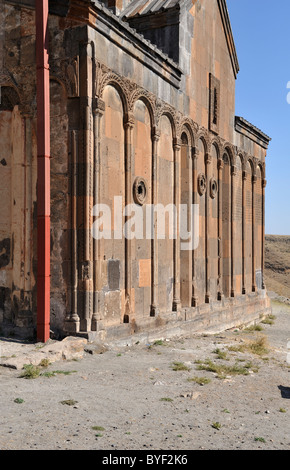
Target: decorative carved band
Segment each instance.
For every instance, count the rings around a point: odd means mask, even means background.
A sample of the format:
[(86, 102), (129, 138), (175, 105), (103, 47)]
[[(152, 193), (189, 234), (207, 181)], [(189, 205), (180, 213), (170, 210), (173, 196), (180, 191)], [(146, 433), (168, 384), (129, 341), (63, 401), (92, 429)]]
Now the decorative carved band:
[[(243, 150), (239, 149), (229, 142), (225, 141), (218, 135), (214, 135), (207, 129), (194, 122), (189, 116), (185, 116), (168, 103), (162, 101), (153, 94), (128, 78), (119, 75), (94, 58), (92, 62), (93, 70), (93, 113), (102, 114), (105, 110), (105, 105), (102, 98), (106, 86), (111, 85), (117, 89), (122, 99), (125, 117), (124, 125), (132, 128), (134, 124), (134, 107), (137, 100), (142, 100), (146, 105), (150, 114), (152, 130), (152, 141), (158, 141), (160, 137), (159, 124), (162, 115), (167, 115), (172, 123), (173, 135), (175, 141), (174, 145), (179, 147), (182, 133), (186, 130), (191, 141), (189, 144), (192, 148), (192, 158), (197, 158), (199, 153), (196, 142), (201, 138), (205, 146), (206, 163), (210, 163), (211, 159), (210, 154), (211, 146), (215, 145), (220, 159), (222, 155), (227, 154), (232, 168), (234, 168), (237, 155), (243, 155), (243, 164), (249, 161), (255, 169), (259, 163), (262, 169), (262, 179), (265, 174), (264, 163), (255, 157), (246, 154)], [(55, 79), (64, 85), (69, 99), (79, 97), (80, 83), (80, 64), (79, 55), (59, 62), (53, 60), (50, 65), (51, 79)], [(25, 87), (15, 87), (16, 82), (10, 74), (3, 72), (0, 76), (0, 87), (2, 84), (2, 104), (5, 96), (5, 103), (0, 107), (21, 104), (21, 113), (32, 112), (34, 105), (32, 97), (25, 94)], [(231, 173), (235, 175), (235, 169)]]

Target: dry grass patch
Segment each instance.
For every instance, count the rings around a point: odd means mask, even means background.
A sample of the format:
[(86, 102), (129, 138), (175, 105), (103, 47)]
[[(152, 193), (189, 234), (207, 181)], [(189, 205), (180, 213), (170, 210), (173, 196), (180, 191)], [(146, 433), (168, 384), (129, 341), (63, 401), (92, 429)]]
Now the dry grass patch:
[(190, 368), (184, 364), (185, 363), (174, 361), (171, 365), (171, 367), (173, 371), (190, 371)]
[(209, 378), (205, 377), (198, 377), (196, 376), (192, 378), (188, 378), (187, 381), (190, 382), (194, 382), (200, 385), (205, 385), (210, 383), (212, 381)]
[(213, 353), (216, 354), (218, 359), (224, 360), (228, 360), (227, 353), (226, 351), (223, 351), (218, 348), (214, 350)]
[(272, 325), (274, 324), (274, 320), (276, 319), (275, 315), (268, 315), (261, 323), (265, 324)]
[(25, 364), (23, 367), (24, 371), (20, 376), (21, 378), (30, 379), (35, 379), (39, 377), (40, 375), (41, 370), (40, 367), (32, 365), (33, 364)]
[(256, 355), (261, 356), (262, 356), (269, 353), (268, 345), (267, 342), (267, 338), (263, 336), (256, 338), (254, 341), (250, 341), (242, 344), (238, 346), (230, 346), (229, 345), (228, 350), (234, 352), (243, 352), (241, 353), (249, 352)]
[(244, 331), (248, 332), (263, 331), (263, 327), (259, 324), (254, 324), (244, 329)]
[(198, 362), (197, 369), (212, 372), (216, 374), (219, 379), (224, 379), (228, 376), (249, 375), (250, 371), (257, 372), (257, 368), (252, 365), (251, 361), (242, 366), (237, 363), (230, 365), (220, 364), (216, 364), (210, 360), (206, 360), (205, 362)]

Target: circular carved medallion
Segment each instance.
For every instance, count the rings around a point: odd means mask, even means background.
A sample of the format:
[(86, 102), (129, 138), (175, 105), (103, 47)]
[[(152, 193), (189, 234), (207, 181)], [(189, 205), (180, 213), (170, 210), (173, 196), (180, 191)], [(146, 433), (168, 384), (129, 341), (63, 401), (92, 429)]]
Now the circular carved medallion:
[(145, 203), (147, 196), (147, 184), (145, 179), (141, 177), (137, 177), (134, 182), (133, 187), (133, 194), (134, 202), (139, 205), (143, 205)]
[(211, 178), (210, 183), (210, 195), (213, 200), (216, 197), (218, 189), (218, 185), (216, 180), (215, 178)]
[(201, 196), (204, 195), (204, 194), (206, 190), (206, 178), (204, 174), (202, 172), (198, 177), (198, 191)]

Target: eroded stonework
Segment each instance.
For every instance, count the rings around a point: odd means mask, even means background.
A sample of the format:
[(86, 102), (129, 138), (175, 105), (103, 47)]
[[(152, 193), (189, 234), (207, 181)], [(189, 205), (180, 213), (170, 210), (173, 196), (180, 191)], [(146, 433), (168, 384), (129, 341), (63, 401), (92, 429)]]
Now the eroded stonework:
[[(51, 329), (59, 335), (95, 332), (96, 336), (106, 339), (151, 331), (201, 331), (227, 328), (252, 321), (270, 309), (263, 279), (265, 208), (265, 161), (269, 138), (245, 120), (235, 116), (235, 81), (239, 68), (224, 0), (167, 1), (158, 7), (156, 0), (142, 2), (136, 0), (100, 2), (72, 1), (50, 2), (49, 32), (51, 115)], [(36, 274), (37, 268), (36, 227), (36, 100), (35, 15), (34, 0), (2, 2), (0, 12), (4, 33), (1, 38), (0, 83), (3, 97), (0, 107), (0, 215), (0, 324), (3, 330), (33, 335), (36, 327)], [(157, 237), (157, 217), (153, 216), (153, 237), (132, 240), (116, 234), (118, 220), (114, 211), (115, 197), (119, 202), (118, 213), (122, 215), (126, 205), (136, 203), (145, 217), (147, 205), (199, 205), (199, 244), (193, 249), (181, 250), (181, 233), (171, 238), (169, 225), (163, 240)], [(91, 230), (96, 219), (93, 210), (97, 203), (106, 205), (114, 214), (108, 237), (98, 240), (93, 238)], [(191, 227), (192, 215), (188, 210), (187, 225)]]

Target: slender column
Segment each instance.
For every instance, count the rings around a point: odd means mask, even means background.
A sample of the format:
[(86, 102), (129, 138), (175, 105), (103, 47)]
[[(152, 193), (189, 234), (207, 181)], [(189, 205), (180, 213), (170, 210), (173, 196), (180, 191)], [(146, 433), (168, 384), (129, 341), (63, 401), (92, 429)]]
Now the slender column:
[(246, 257), (245, 259), (246, 253), (246, 192), (247, 172), (243, 170), (242, 177), (242, 294), (246, 294), (246, 275), (245, 271), (246, 267)]
[[(134, 115), (130, 113), (125, 118), (124, 126), (125, 128), (125, 206), (133, 203), (132, 190), (132, 162), (134, 157), (133, 154), (133, 131), (135, 124)], [(126, 233), (125, 238), (125, 304), (124, 323), (129, 323), (133, 313), (134, 313), (134, 306), (132, 306), (132, 242), (129, 236)], [(125, 217), (125, 222), (128, 220)]]
[[(100, 99), (95, 99), (93, 103), (93, 117), (94, 139), (94, 155), (93, 186), (93, 206), (101, 202), (100, 192), (101, 184), (100, 178), (101, 158), (100, 148), (101, 140), (101, 120), (105, 110), (105, 102)], [(92, 327), (92, 331), (97, 331), (97, 323), (101, 318), (99, 310), (99, 289), (100, 267), (99, 259), (100, 251), (100, 241), (94, 238), (93, 243), (93, 306)]]
[[(152, 254), (151, 275), (151, 306), (150, 317), (156, 317), (159, 315), (158, 294), (158, 242), (157, 231), (158, 227), (157, 214), (155, 210), (152, 215), (153, 215), (153, 233), (151, 249)], [(154, 128), (152, 131), (152, 204), (154, 208), (158, 203), (158, 175), (159, 171), (158, 158), (158, 143), (160, 139), (161, 134), (159, 129)]]
[(223, 193), (222, 189), (223, 185), (223, 175), (224, 163), (223, 159), (218, 159), (218, 187), (219, 185), (218, 194), (218, 293), (217, 297), (219, 301), (224, 297), (223, 290), (223, 251), (222, 246), (223, 236), (222, 229), (223, 209), (222, 205), (223, 199)]
[(32, 309), (32, 232), (33, 228), (32, 223), (33, 204), (32, 197), (32, 190), (33, 186), (32, 179), (33, 178), (32, 173), (32, 116), (25, 115), (25, 189), (24, 226), (25, 233), (24, 238), (24, 255), (25, 253), (24, 262), (24, 288), (26, 300), (28, 304), (26, 308), (31, 311)]
[(265, 190), (267, 185), (267, 181), (266, 179), (262, 179), (262, 218), (263, 216), (262, 225), (262, 258), (261, 262), (262, 276), (262, 287), (263, 291), (266, 288), (265, 283), (264, 275), (265, 261)]
[(66, 331), (74, 333), (79, 332), (80, 326), (80, 319), (78, 314), (77, 301), (78, 274), (77, 259), (77, 163), (78, 135), (77, 131), (74, 130), (70, 132), (70, 144), (71, 166), (70, 200), (71, 220), (71, 312), (67, 315), (65, 325)]
[[(198, 204), (198, 199), (197, 176), (197, 160), (199, 155), (199, 151), (197, 147), (193, 147), (192, 150), (192, 186), (192, 192), (193, 204), (196, 205)], [(198, 306), (198, 302), (199, 300), (197, 295), (196, 274), (196, 250), (195, 248), (192, 252), (192, 299), (191, 303), (193, 307), (197, 307)]]
[[(186, 147), (187, 151), (188, 171), (188, 191), (187, 206), (188, 204), (187, 212), (188, 230), (191, 234), (191, 241), (193, 247), (194, 245), (194, 233), (192, 230), (194, 220), (193, 219), (194, 215), (192, 211), (193, 197), (193, 169), (192, 152), (192, 148), (187, 145)], [(186, 300), (187, 304), (185, 305), (191, 306), (192, 288), (192, 283), (193, 275), (192, 268), (193, 270), (192, 255), (191, 249), (188, 253), (188, 283), (187, 296)]]
[(92, 219), (93, 181), (93, 147), (92, 143), (93, 139), (92, 110), (92, 48), (90, 43), (81, 43), (80, 54), (80, 113), (81, 123), (79, 152), (80, 160), (80, 174), (79, 176), (81, 183), (79, 187), (80, 193), (81, 212), (79, 229), (82, 235), (81, 241), (82, 247), (80, 251), (80, 285), (81, 289), (80, 306), (82, 310), (81, 315), (81, 331), (90, 331), (93, 309), (93, 305), (92, 250), (92, 240), (91, 233)]
[(209, 196), (210, 198), (209, 189), (209, 182), (210, 166), (212, 161), (212, 157), (208, 152), (205, 157), (205, 172), (207, 188), (205, 195), (205, 282), (206, 284), (205, 303), (210, 303), (210, 267), (209, 246), (209, 226), (210, 228), (209, 221)]
[(257, 176), (254, 174), (252, 177), (252, 292), (256, 292), (257, 291), (256, 280), (256, 249), (255, 245), (256, 235), (256, 217), (255, 202), (256, 204), (255, 189), (257, 180)]
[(37, 72), (37, 184), (37, 261), (38, 265), (37, 276), (37, 340), (45, 342), (50, 338), (50, 95), (49, 72), (48, 37), (48, 0), (36, 1), (36, 50)]
[(235, 178), (237, 173), (236, 168), (237, 167), (233, 166), (231, 168), (231, 297), (235, 297), (235, 282), (236, 278), (235, 273), (235, 242), (234, 244), (235, 236), (234, 232), (235, 214)]
[(173, 142), (174, 156), (174, 203), (176, 210), (176, 217), (174, 220), (175, 225), (174, 230), (175, 237), (174, 238), (174, 280), (173, 303), (173, 311), (179, 311), (181, 307), (180, 292), (180, 223), (179, 225), (180, 215), (179, 211), (180, 209), (180, 197), (181, 199), (180, 190), (180, 156), (181, 144), (180, 140), (175, 138)]

